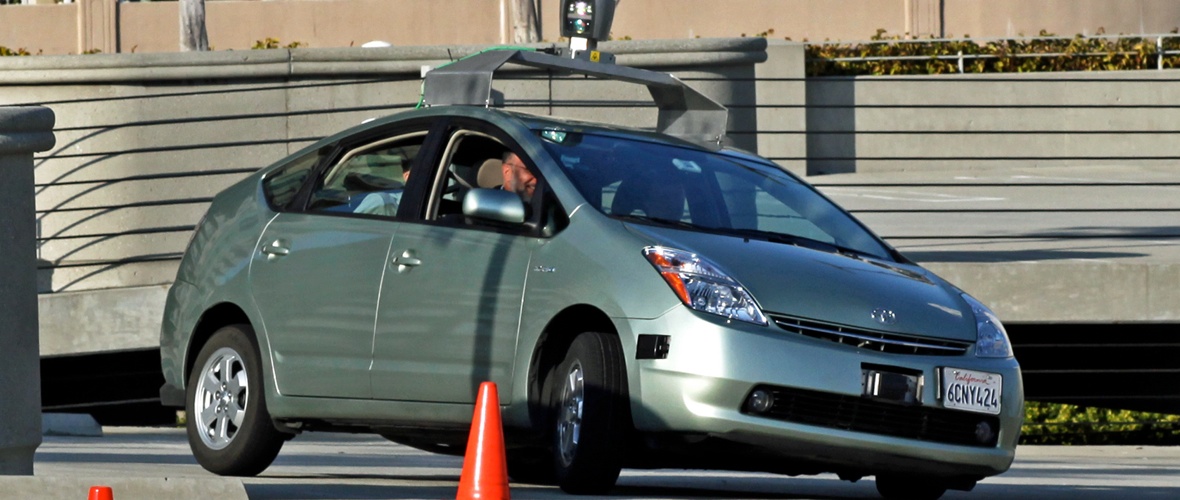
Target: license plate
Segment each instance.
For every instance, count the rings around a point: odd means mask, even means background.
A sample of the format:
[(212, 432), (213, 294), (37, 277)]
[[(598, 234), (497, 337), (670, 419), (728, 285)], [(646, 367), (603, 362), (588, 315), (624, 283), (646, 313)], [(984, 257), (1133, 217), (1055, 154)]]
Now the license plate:
[(1002, 376), (998, 374), (947, 367), (942, 367), (942, 398), (944, 407), (968, 411), (992, 414), (997, 414), (1001, 412)]

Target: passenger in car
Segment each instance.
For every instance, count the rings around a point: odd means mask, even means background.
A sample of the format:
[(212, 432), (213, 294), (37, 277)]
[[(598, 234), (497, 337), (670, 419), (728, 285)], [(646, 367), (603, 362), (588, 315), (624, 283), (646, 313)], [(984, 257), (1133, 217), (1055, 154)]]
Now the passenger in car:
[(402, 164), (402, 169), (403, 188), (373, 192), (366, 195), (357, 206), (353, 213), (361, 214), (378, 215), (390, 217), (396, 216), (397, 210), (404, 191), (404, 183), (407, 182), (411, 171), (411, 162), (407, 161)]

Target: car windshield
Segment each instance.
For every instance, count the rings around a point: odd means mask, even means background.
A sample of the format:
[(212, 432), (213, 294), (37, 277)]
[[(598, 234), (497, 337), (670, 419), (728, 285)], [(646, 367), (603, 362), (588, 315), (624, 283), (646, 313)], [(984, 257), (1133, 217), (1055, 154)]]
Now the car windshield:
[(539, 133), (551, 157), (562, 167), (587, 201), (604, 214), (623, 220), (786, 243), (827, 251), (893, 260), (889, 251), (880, 241), (844, 212), (811, 188), (775, 166), (730, 155), (616, 136), (540, 129)]

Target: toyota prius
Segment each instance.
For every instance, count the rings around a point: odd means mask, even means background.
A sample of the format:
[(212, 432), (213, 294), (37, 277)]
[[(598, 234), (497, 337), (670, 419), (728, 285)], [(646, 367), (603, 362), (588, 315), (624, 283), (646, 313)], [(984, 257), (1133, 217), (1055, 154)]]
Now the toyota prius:
[(570, 493), (606, 493), (624, 468), (705, 468), (795, 474), (834, 473), (849, 481), (875, 475), (878, 490), (888, 498), (937, 498), (947, 489), (970, 490), (978, 480), (1005, 472), (1013, 461), (1023, 413), (1021, 375), (1004, 328), (988, 306), (906, 258), (802, 179), (758, 155), (654, 131), (588, 123), (478, 106), (431, 106), (382, 118), (326, 138), (248, 177), (216, 196), (191, 241), (168, 296), (161, 338), (165, 403), (185, 407), (191, 448), (200, 465), (219, 475), (255, 475), (266, 469), (289, 438), (307, 431), (376, 432), (392, 441), (439, 453), (462, 454), (480, 382), (497, 383), (508, 448), (509, 473), (515, 481), (556, 484)]

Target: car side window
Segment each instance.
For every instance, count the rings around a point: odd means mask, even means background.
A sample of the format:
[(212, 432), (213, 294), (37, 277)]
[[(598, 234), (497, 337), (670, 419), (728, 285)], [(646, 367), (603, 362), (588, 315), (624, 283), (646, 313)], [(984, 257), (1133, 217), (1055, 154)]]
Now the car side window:
[(459, 131), (452, 135), (447, 144), (443, 160), (443, 168), (439, 169), (428, 207), (428, 219), (455, 223), (463, 221), (462, 202), (467, 193), (476, 188), (499, 189), (504, 185), (503, 166), (504, 156), (510, 150), (498, 140), (488, 135), (472, 131)]
[(327, 168), (311, 195), (308, 206), (308, 212), (332, 214), (347, 214), (393, 218), (396, 214), (414, 161), (427, 135), (426, 131), (421, 131), (382, 139), (353, 148), (341, 156), (331, 167)]
[[(552, 192), (545, 189), (541, 178), (535, 171), (530, 159), (518, 148), (486, 133), (473, 130), (454, 131), (444, 143), (439, 167), (430, 185), (426, 202), (425, 220), (447, 225), (486, 229), (501, 232), (531, 234), (543, 237), (550, 237), (558, 233), (569, 223), (561, 205)], [(514, 222), (509, 214), (516, 210), (509, 200), (519, 198), (522, 203), (524, 222)], [(468, 208), (484, 215), (469, 216), (464, 211), (465, 202)], [(469, 194), (478, 189), (483, 191), (476, 202)], [(490, 193), (485, 190), (495, 190), (501, 193)]]
[(287, 207), (294, 199), (313, 169), (326, 153), (325, 148), (321, 149), (300, 157), (268, 174), (263, 181), (263, 189), (265, 197), (272, 210), (281, 211)]

